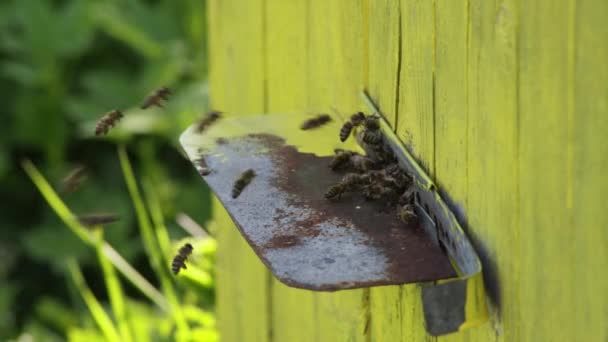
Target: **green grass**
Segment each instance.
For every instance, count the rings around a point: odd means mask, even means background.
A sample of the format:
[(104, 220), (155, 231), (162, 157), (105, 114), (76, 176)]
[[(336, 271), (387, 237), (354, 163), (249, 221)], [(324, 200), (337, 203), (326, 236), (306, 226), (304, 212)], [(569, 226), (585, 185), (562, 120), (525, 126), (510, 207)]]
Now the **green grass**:
[[(85, 228), (62, 200), (44, 177), (32, 163), (26, 160), (22, 164), (23, 168), (47, 202), (67, 227), (71, 231), (85, 244), (95, 251), (102, 273), (112, 315), (109, 315), (88, 286), (76, 260), (71, 257), (67, 263), (67, 267), (70, 278), (85, 304), (99, 332), (107, 341), (140, 341), (150, 339), (149, 331), (156, 331), (153, 336), (175, 341), (216, 341), (218, 337), (212, 313), (192, 305), (182, 303), (174, 278), (169, 269), (171, 254), (175, 249), (171, 242), (162, 212), (159, 199), (150, 180), (146, 181), (146, 198), (142, 197), (133, 169), (124, 146), (118, 146), (118, 157), (137, 218), (142, 243), (161, 288), (160, 292), (127, 262), (104, 238), (104, 230), (101, 226)], [(125, 295), (119, 274), (121, 274), (158, 308), (162, 314), (158, 316), (152, 311), (148, 314), (133, 311), (130, 299)], [(201, 288), (213, 288), (213, 280), (205, 266), (199, 267), (194, 263), (179, 275), (194, 282), (191, 283)], [(203, 242), (189, 239), (196, 247), (201, 246), (204, 254), (214, 250), (214, 240), (206, 236)], [(93, 336), (89, 330), (74, 327), (67, 335), (75, 339), (79, 336)]]

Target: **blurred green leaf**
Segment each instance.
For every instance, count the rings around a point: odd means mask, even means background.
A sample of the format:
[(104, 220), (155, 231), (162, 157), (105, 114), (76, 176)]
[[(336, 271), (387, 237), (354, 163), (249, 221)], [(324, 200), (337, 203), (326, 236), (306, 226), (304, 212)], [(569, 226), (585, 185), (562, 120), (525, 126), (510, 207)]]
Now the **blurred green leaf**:
[[(161, 56), (163, 52), (161, 44), (156, 41), (146, 32), (139, 26), (135, 24), (132, 12), (118, 7), (118, 3), (109, 3), (98, 3), (91, 7), (91, 14), (93, 19), (102, 30), (111, 36), (125, 43), (140, 53), (147, 58), (157, 58)], [(145, 6), (139, 2), (134, 1), (129, 3), (130, 7), (137, 7), (137, 12), (142, 16), (148, 14)], [(157, 22), (158, 27), (163, 27), (162, 23)]]
[(59, 331), (67, 331), (72, 326), (76, 325), (78, 322), (78, 318), (77, 314), (61, 302), (52, 297), (44, 297), (36, 303), (36, 309), (35, 307), (36, 314), (40, 319)]
[(63, 264), (67, 258), (73, 257), (83, 261), (90, 262), (92, 255), (89, 247), (82, 243), (80, 239), (71, 232), (63, 227), (55, 217), (48, 217), (45, 222), (36, 228), (30, 230), (23, 235), (23, 244), (25, 252), (32, 258), (40, 262), (49, 262), (57, 267)]
[(13, 309), (13, 305), (15, 301), (15, 296), (17, 292), (17, 287), (14, 283), (10, 282), (4, 282), (0, 284), (0, 338), (4, 336), (2, 332), (8, 331), (14, 323), (15, 317), (14, 318), (15, 312)]

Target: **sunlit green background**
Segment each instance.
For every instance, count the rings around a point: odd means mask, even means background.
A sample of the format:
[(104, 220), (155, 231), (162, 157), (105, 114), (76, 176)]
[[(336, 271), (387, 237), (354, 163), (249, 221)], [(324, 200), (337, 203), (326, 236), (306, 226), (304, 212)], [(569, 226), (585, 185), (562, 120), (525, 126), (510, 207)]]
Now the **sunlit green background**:
[[(94, 249), (84, 243), (60, 220), (41, 195), (21, 166), (22, 159), (30, 159), (52, 186), (58, 188), (62, 178), (74, 165), (83, 164), (89, 169), (88, 178), (80, 190), (61, 197), (74, 213), (114, 212), (122, 216), (120, 221), (104, 228), (105, 239), (138, 271), (162, 292), (161, 275), (150, 264), (150, 252), (146, 249), (117, 155), (117, 145), (125, 144), (140, 185), (148, 184), (148, 191), (143, 191), (146, 202), (151, 191), (158, 197), (161, 210), (148, 207), (149, 215), (164, 220), (163, 224), (155, 223), (155, 228), (167, 229), (174, 251), (188, 238), (197, 245), (192, 263), (197, 276), (170, 277), (188, 324), (188, 339), (217, 340), (213, 313), (214, 293), (213, 266), (215, 243), (211, 237), (193, 238), (176, 221), (176, 216), (182, 212), (204, 227), (207, 223), (209, 196), (191, 165), (183, 157), (177, 142), (180, 133), (207, 110), (206, 17), (204, 0), (107, 0), (1, 0), (0, 5), (0, 197), (0, 340), (45, 341), (65, 340), (88, 341), (104, 340), (105, 335), (83, 299), (83, 293), (70, 270), (82, 269), (85, 281), (116, 327), (122, 323), (113, 315), (103, 273)], [(123, 277), (119, 277), (127, 300), (128, 333), (133, 341), (178, 339), (185, 336), (178, 334), (173, 312), (160, 309)], [(114, 108), (123, 110), (126, 116), (108, 137), (93, 137), (95, 122), (104, 113)], [(138, 108), (146, 95), (159, 86), (169, 86), (174, 93), (166, 107), (143, 111)]]

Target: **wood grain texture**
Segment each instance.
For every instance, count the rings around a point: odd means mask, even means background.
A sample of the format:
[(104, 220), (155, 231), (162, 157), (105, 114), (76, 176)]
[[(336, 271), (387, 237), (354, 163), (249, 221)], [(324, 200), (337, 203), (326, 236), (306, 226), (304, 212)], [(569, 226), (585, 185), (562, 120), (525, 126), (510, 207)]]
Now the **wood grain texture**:
[[(374, 62), (369, 64), (368, 89), (370, 95), (375, 102), (379, 106), (390, 125), (396, 129), (397, 117), (399, 110), (399, 97), (402, 62), (402, 27), (400, 5), (400, 0), (382, 0), (380, 1), (371, 1), (369, 7), (369, 59)], [(369, 302), (371, 319), (368, 331), (371, 341), (400, 340), (403, 333), (403, 307), (402, 302), (403, 286), (383, 286), (371, 288)]]
[(608, 276), (606, 270), (608, 263), (608, 211), (605, 204), (608, 182), (604, 176), (608, 163), (608, 41), (608, 3), (603, 0), (474, 0), (452, 1), (448, 0), (264, 1), (209, 0), (212, 105), (231, 112), (292, 111), (320, 112), (336, 108), (344, 117), (357, 110), (366, 110), (359, 98), (359, 90), (367, 87), (406, 147), (411, 150), (437, 182), (480, 254), (493, 319), (483, 326), (437, 338), (425, 333), (419, 285), (377, 287), (367, 290), (319, 293), (289, 288), (270, 278), (216, 202), (214, 212), (222, 226), (218, 234), (218, 312), (223, 341), (608, 341)]

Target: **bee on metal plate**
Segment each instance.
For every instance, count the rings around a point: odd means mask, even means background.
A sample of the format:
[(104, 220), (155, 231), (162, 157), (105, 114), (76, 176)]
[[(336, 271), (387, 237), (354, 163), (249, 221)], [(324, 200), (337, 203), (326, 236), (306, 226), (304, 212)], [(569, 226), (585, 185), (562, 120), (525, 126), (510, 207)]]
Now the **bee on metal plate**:
[(99, 119), (96, 125), (95, 134), (96, 136), (103, 135), (107, 134), (110, 128), (114, 127), (117, 122), (124, 116), (121, 111), (117, 110), (112, 110), (104, 115), (101, 119)]
[(303, 122), (300, 127), (301, 130), (307, 130), (317, 128), (331, 121), (331, 117), (327, 114), (321, 114), (313, 118), (311, 118)]
[(369, 157), (354, 153), (350, 158), (350, 162), (352, 166), (355, 171), (363, 173), (368, 171), (376, 167), (376, 163), (371, 159)]
[(211, 169), (208, 166), (203, 156), (202, 156), (195, 160), (195, 165), (200, 174), (203, 176), (209, 175), (211, 173)]
[(334, 185), (329, 188), (325, 194), (325, 199), (340, 199), (343, 193), (351, 191), (355, 191), (359, 189), (362, 184), (363, 186), (368, 179), (363, 175), (354, 173), (350, 173), (345, 175), (341, 181)]
[(90, 227), (98, 225), (103, 225), (116, 222), (121, 218), (118, 215), (113, 213), (93, 213), (95, 214), (90, 214), (79, 216), (78, 219), (83, 226)]
[(353, 128), (359, 126), (365, 119), (365, 115), (361, 112), (357, 112), (351, 116), (349, 121), (346, 121), (343, 125), (340, 130), (339, 136), (341, 141), (343, 142), (348, 139), (350, 135)]
[(141, 106), (141, 109), (146, 109), (154, 105), (155, 105), (162, 108), (162, 100), (166, 101), (168, 100), (168, 96), (171, 95), (171, 91), (166, 87), (161, 87), (155, 91), (150, 95), (146, 98)]
[(200, 120), (197, 125), (196, 130), (199, 133), (201, 133), (219, 119), (221, 118), (221, 116), (222, 112), (216, 111), (211, 111)]
[(334, 149), (335, 154), (334, 158), (332, 160), (329, 165), (331, 169), (335, 171), (340, 169), (349, 167), (351, 164), (351, 157), (355, 155), (357, 153), (356, 152), (344, 150), (342, 149), (336, 149), (335, 151)]
[(256, 174), (253, 169), (249, 169), (244, 172), (241, 175), (235, 182), (233, 186), (232, 193), (232, 198), (237, 198), (245, 188), (252, 180), (256, 175)]
[(185, 263), (187, 259), (191, 254), (193, 250), (193, 246), (189, 243), (184, 244), (179, 250), (177, 255), (173, 259), (171, 267), (172, 271), (176, 276), (182, 268), (187, 269), (186, 265)]
[(405, 204), (400, 207), (397, 214), (399, 218), (399, 219), (406, 223), (417, 217), (417, 216), (412, 205), (408, 204)]
[(71, 170), (62, 180), (62, 193), (69, 193), (73, 192), (79, 188), (82, 183), (86, 180), (87, 171), (85, 166), (80, 165)]

